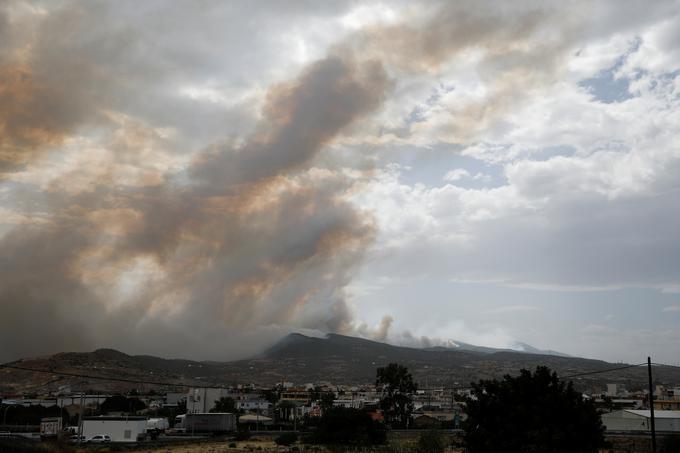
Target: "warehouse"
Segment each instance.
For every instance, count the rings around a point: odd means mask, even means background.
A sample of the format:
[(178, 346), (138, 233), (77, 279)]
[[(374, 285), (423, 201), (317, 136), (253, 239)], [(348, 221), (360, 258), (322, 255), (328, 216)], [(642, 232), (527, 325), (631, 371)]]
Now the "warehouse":
[(144, 437), (147, 424), (146, 417), (134, 416), (123, 416), (119, 417), (107, 416), (102, 416), (98, 417), (83, 417), (83, 434), (87, 440), (97, 435), (106, 435), (110, 436), (112, 442), (135, 442)]
[[(602, 421), (608, 431), (651, 431), (650, 410), (622, 410), (601, 415)], [(680, 432), (680, 411), (659, 410), (654, 412), (655, 416), (655, 427), (657, 432)]]

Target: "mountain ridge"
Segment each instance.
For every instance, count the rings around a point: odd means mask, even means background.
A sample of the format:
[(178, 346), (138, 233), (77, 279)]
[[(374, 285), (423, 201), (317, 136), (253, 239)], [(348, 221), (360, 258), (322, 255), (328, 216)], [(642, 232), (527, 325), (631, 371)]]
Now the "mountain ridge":
[[(330, 334), (323, 338), (294, 333), (283, 338), (257, 356), (247, 359), (225, 362), (170, 359), (146, 355), (130, 355), (111, 349), (100, 349), (90, 352), (67, 352), (41, 358), (23, 359), (12, 363), (17, 366), (45, 372), (0, 368), (0, 394), (18, 394), (32, 392), (86, 391), (92, 389), (107, 392), (121, 392), (133, 389), (185, 390), (187, 386), (228, 386), (253, 383), (262, 386), (270, 386), (284, 381), (296, 383), (365, 384), (374, 382), (376, 368), (395, 362), (407, 366), (417, 382), (440, 386), (465, 386), (480, 379), (499, 378), (506, 374), (517, 374), (521, 368), (533, 369), (537, 366), (548, 366), (560, 375), (571, 375), (622, 367), (620, 365), (592, 359), (535, 354), (511, 350), (472, 351), (455, 348), (417, 348), (393, 345), (376, 341), (336, 334)], [(646, 388), (646, 369), (632, 368), (614, 373), (588, 375), (574, 379), (575, 385), (585, 390), (602, 391), (606, 383), (624, 383), (629, 389)], [(680, 370), (669, 370), (657, 374), (657, 382), (673, 384), (680, 382)], [(123, 378), (134, 382), (123, 382), (61, 376), (53, 372), (60, 372), (92, 376)], [(138, 384), (134, 381), (151, 381), (158, 384)]]

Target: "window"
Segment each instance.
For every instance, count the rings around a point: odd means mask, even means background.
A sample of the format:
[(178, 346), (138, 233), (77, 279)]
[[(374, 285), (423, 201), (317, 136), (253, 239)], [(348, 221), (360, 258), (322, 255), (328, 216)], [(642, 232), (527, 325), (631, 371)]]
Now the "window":
[(131, 437), (131, 429), (130, 431), (129, 429), (124, 431), (124, 438), (126, 439), (130, 439)]

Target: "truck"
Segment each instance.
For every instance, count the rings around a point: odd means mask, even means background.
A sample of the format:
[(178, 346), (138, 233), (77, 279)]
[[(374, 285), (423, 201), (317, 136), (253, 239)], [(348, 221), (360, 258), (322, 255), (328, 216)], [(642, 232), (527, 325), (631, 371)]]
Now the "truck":
[(176, 421), (175, 428), (179, 428), (187, 434), (215, 434), (235, 431), (236, 427), (236, 416), (232, 413), (188, 413), (183, 416), (177, 416)]
[(40, 438), (46, 438), (57, 437), (62, 429), (62, 417), (49, 417), (47, 418), (42, 418), (40, 424)]

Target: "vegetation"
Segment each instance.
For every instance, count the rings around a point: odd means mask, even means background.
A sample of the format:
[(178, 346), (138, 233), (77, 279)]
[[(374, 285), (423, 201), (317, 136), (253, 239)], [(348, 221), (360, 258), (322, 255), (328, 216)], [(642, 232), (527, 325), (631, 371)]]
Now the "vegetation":
[(0, 407), (0, 425), (4, 420), (9, 425), (39, 425), (42, 417), (62, 417), (64, 423), (68, 422), (68, 415), (67, 411), (55, 405), (49, 407), (45, 407), (41, 405), (26, 406), (18, 405), (6, 405), (2, 404)]
[(665, 436), (661, 442), (661, 453), (680, 453), (680, 434), (670, 434)]
[(473, 385), (472, 397), (467, 400), (468, 418), (464, 423), (466, 447), (470, 453), (516, 452), (521, 453), (545, 452), (562, 453), (594, 453), (605, 446), (604, 429), (599, 415), (591, 402), (583, 399), (580, 393), (574, 390), (571, 383), (560, 382), (557, 376), (546, 367), (538, 367), (533, 374), (527, 370), (522, 370), (517, 378), (507, 375), (501, 380), (483, 380)]
[(320, 400), (319, 405), (323, 413), (333, 408), (333, 404), (335, 399), (335, 397), (334, 393), (330, 392), (326, 392), (321, 395), (321, 399)]
[(384, 444), (386, 440), (386, 431), (384, 425), (377, 421), (373, 420), (369, 414), (361, 410), (341, 407), (335, 407), (326, 411), (319, 420), (315, 430), (308, 439), (311, 443), (349, 445), (358, 447), (364, 446)]
[(433, 429), (421, 433), (418, 440), (418, 452), (425, 453), (440, 453), (444, 451), (446, 447), (446, 441), (439, 431)]
[(236, 407), (236, 403), (234, 399), (230, 397), (223, 397), (216, 401), (214, 407), (208, 412), (215, 413), (234, 413), (238, 412)]
[(13, 438), (11, 439), (0, 439), (0, 452), (25, 453), (48, 453), (48, 450), (42, 445), (36, 443), (32, 441), (25, 439), (19, 439)]
[(262, 397), (268, 401), (270, 403), (274, 405), (279, 401), (281, 394), (281, 390), (277, 387), (273, 387), (275, 388), (264, 390), (262, 393)]
[(103, 403), (101, 404), (100, 409), (102, 413), (120, 412), (125, 413), (135, 413), (146, 408), (146, 406), (142, 401), (137, 398), (129, 398), (122, 395), (115, 395), (105, 399)]
[(416, 392), (417, 386), (408, 370), (405, 366), (390, 362), (389, 366), (377, 368), (376, 386), (380, 389), (381, 393), (380, 405), (384, 412), (385, 418), (389, 423), (403, 427), (407, 426), (413, 409), (412, 394)]
[(288, 432), (282, 434), (275, 439), (275, 443), (278, 445), (285, 446), (289, 446), (295, 443), (298, 439), (297, 434), (293, 432)]

